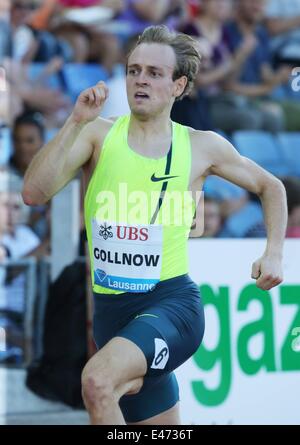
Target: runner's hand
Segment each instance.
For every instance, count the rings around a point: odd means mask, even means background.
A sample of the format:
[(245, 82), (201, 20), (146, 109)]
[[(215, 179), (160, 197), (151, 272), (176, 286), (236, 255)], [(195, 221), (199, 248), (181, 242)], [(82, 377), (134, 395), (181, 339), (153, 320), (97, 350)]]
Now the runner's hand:
[(283, 281), (282, 267), (281, 260), (277, 257), (270, 255), (264, 255), (253, 263), (252, 269), (252, 273), (251, 277), (256, 280), (256, 286), (264, 290), (269, 290), (279, 284)]
[(96, 85), (81, 92), (77, 99), (75, 106), (72, 113), (74, 120), (78, 123), (85, 123), (90, 122), (97, 118), (99, 115), (108, 96), (109, 92), (108, 88), (104, 82), (100, 80)]

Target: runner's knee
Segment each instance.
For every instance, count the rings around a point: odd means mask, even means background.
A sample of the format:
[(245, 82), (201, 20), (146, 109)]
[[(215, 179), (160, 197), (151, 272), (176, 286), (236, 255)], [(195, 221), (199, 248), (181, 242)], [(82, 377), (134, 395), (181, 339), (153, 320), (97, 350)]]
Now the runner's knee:
[(103, 374), (89, 373), (85, 372), (82, 376), (82, 393), (83, 399), (87, 409), (90, 410), (96, 409), (104, 410), (108, 408), (115, 399), (115, 394), (114, 387), (109, 377)]

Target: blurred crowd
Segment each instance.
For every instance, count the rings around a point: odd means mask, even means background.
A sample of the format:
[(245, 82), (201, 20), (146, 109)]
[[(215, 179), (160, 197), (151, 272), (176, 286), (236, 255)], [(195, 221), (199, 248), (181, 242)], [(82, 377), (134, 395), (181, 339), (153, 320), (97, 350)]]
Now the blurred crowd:
[[(200, 130), (215, 130), (230, 140), (237, 131), (261, 131), (276, 135), (282, 132), (300, 132), (300, 92), (292, 88), (293, 69), (300, 66), (300, 0), (282, 2), (276, 0), (2, 0), (0, 7), (0, 104), (1, 146), (0, 163), (2, 170), (21, 179), (32, 158), (47, 140), (53, 136), (69, 114), (79, 92), (101, 79), (106, 81), (110, 89), (110, 96), (103, 111), (104, 117), (115, 116), (128, 112), (125, 84), (126, 56), (139, 34), (150, 24), (165, 24), (173, 30), (190, 34), (197, 40), (202, 58), (201, 68), (194, 89), (189, 96), (175, 103), (172, 112), (172, 119)], [(246, 192), (217, 178), (208, 179), (204, 189), (206, 198), (204, 236), (241, 237), (265, 236), (261, 210), (257, 201)], [(50, 204), (27, 211), (27, 226), (40, 242), (35, 255), (49, 254), (50, 245)], [(250, 223), (241, 230), (234, 230), (235, 226), (243, 227), (242, 221), (248, 221), (247, 212), (251, 213)], [(289, 224), (300, 226), (300, 221), (294, 216)], [(287, 178), (297, 188), (298, 178)], [(299, 233), (290, 229), (288, 235)], [(197, 230), (192, 230), (192, 236), (197, 236)], [(1, 257), (7, 251), (1, 247)], [(287, 170), (285, 176), (291, 176), (291, 172)]]
[[(10, 258), (16, 259), (32, 255), (38, 258), (50, 254), (50, 223), (51, 203), (41, 207), (25, 208), (20, 197), (23, 176), (34, 155), (57, 131), (70, 113), (79, 92), (100, 80), (105, 80), (111, 92), (103, 112), (103, 117), (118, 116), (129, 111), (125, 90), (126, 56), (143, 29), (152, 24), (165, 24), (172, 30), (189, 34), (197, 40), (202, 59), (201, 68), (194, 88), (190, 95), (175, 103), (171, 119), (199, 130), (214, 130), (234, 142), (237, 132), (267, 132), (270, 138), (289, 133), (295, 135), (295, 149), (300, 150), (300, 87), (295, 80), (295, 74), (300, 72), (300, 31), (300, 0), (128, 0), (1, 0), (0, 7), (0, 261)], [(212, 177), (205, 184), (204, 226), (196, 221), (203, 218), (203, 213), (196, 213), (191, 237), (265, 237), (265, 231), (261, 206), (256, 197), (222, 179)], [(300, 172), (283, 168), (271, 171), (281, 177), (287, 190), (289, 213), (287, 237), (300, 237)], [(265, 145), (254, 148), (264, 154)], [(0, 273), (0, 281), (10, 283)], [(3, 297), (0, 293), (0, 316)], [(84, 232), (81, 213), (81, 231)]]
[[(125, 72), (126, 56), (131, 46), (145, 27), (151, 24), (164, 23), (172, 29), (192, 35), (198, 42), (203, 61), (194, 89), (189, 96), (175, 103), (172, 114), (174, 120), (201, 130), (214, 130), (229, 138), (238, 130), (266, 131), (275, 134), (286, 131), (300, 132), (300, 94), (292, 88), (292, 70), (300, 65), (300, 0), (281, 2), (277, 0), (11, 0), (2, 0), (0, 10), (0, 56), (2, 79), (0, 114), (2, 169), (14, 177), (22, 178), (33, 156), (64, 122), (79, 92), (99, 79), (103, 79), (108, 83), (111, 93), (103, 113), (105, 117), (122, 115), (128, 111), (125, 86)], [(230, 216), (236, 216), (248, 206), (258, 206), (257, 202), (245, 192), (217, 178), (206, 184), (205, 227), (204, 236), (235, 236), (230, 230)], [(50, 204), (27, 212), (27, 226), (40, 242), (35, 255), (49, 254)], [(265, 236), (264, 229), (258, 216), (258, 222), (246, 228), (242, 236)], [(294, 188), (299, 180), (293, 177)], [(1, 256), (7, 251), (1, 247)], [(295, 216), (290, 224), (295, 225)]]

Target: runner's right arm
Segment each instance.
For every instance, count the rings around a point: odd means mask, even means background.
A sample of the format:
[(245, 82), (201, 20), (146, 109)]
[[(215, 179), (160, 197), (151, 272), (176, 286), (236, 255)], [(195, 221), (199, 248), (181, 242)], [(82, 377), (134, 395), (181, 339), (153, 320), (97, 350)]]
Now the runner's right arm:
[(29, 166), (25, 174), (22, 195), (24, 202), (28, 205), (40, 205), (46, 203), (74, 177), (80, 168), (91, 158), (95, 146), (103, 141), (101, 140), (111, 124), (107, 121), (98, 117), (108, 95), (108, 90), (104, 82), (99, 82), (97, 85), (82, 92), (79, 96), (77, 100), (72, 113), (56, 136), (43, 147), (35, 156)]

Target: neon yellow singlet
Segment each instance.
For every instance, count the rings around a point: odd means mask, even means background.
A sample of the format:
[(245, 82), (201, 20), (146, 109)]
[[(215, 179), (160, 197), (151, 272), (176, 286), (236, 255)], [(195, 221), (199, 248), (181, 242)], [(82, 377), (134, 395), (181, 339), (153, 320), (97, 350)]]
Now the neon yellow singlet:
[[(128, 145), (127, 140), (130, 114), (119, 118), (113, 125), (104, 141), (100, 157), (89, 183), (84, 200), (84, 210), (90, 259), (93, 291), (97, 293), (116, 294), (124, 292), (146, 292), (152, 289), (155, 283), (187, 273), (188, 265), (187, 239), (192, 222), (195, 208), (194, 202), (188, 190), (191, 165), (191, 149), (188, 128), (173, 122), (172, 145), (167, 156), (157, 159), (148, 158), (133, 151)], [(162, 202), (159, 209), (160, 197)]]

